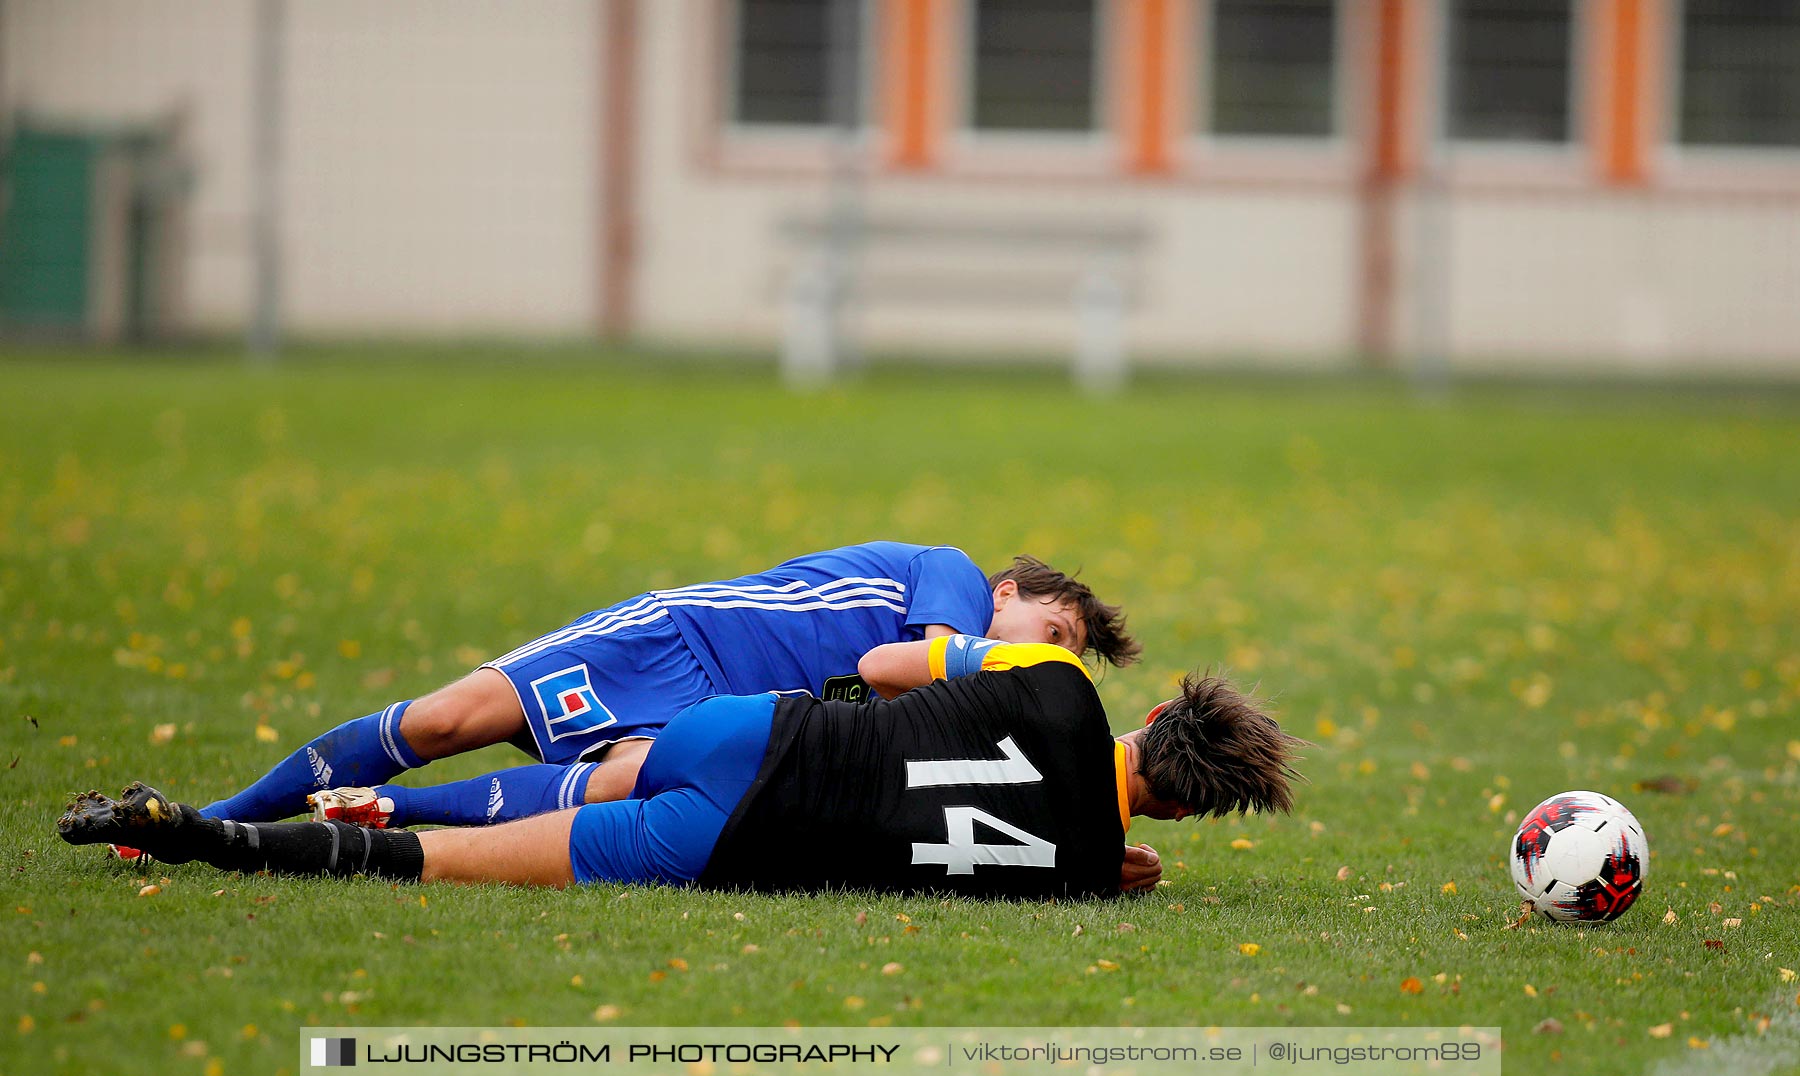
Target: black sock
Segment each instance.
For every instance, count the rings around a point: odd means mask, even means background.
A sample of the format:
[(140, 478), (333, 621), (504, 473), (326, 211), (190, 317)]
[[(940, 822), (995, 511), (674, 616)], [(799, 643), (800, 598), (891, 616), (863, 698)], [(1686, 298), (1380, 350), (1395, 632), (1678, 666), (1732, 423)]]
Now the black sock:
[(256, 824), (205, 818), (188, 805), (178, 805), (184, 819), (157, 847), (145, 847), (145, 851), (168, 863), (181, 863), (196, 859), (225, 870), (342, 877), (364, 874), (399, 881), (419, 881), (423, 869), (423, 851), (417, 835), (405, 830), (369, 830), (338, 821)]

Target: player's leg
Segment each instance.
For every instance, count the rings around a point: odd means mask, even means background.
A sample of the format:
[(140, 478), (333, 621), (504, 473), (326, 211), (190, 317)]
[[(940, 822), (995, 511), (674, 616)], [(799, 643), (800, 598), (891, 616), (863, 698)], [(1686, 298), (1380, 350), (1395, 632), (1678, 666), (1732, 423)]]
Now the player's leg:
[(59, 836), (72, 845), (127, 842), (172, 866), (197, 861), (226, 870), (337, 877), (371, 875), (397, 881), (495, 882), (560, 887), (575, 881), (686, 882), (698, 876), (729, 813), (695, 789), (673, 789), (651, 800), (626, 800), (551, 813), (492, 828), (435, 830), (417, 834), (406, 831), (365, 829), (336, 821), (256, 824), (204, 817), (192, 806), (172, 802), (155, 790), (134, 782), (116, 800), (91, 791), (78, 798), (58, 822)]
[(576, 810), (568, 844), (575, 882), (656, 882), (686, 885), (700, 877), (732, 812), (754, 783), (768, 745), (776, 698), (772, 695), (746, 697), (715, 696), (694, 705), (675, 717), (644, 756), (632, 799), (589, 804)]
[(127, 843), (170, 865), (198, 861), (227, 870), (344, 877), (365, 874), (401, 881), (418, 881), (425, 861), (418, 835), (402, 831), (366, 830), (337, 821), (257, 824), (205, 817), (194, 807), (172, 802), (155, 790), (134, 782), (115, 800), (92, 791), (81, 795), (58, 821), (58, 834), (70, 844)]
[(400, 740), (426, 762), (512, 740), (525, 730), (525, 713), (513, 685), (501, 671), (485, 665), (452, 684), (416, 701), (405, 713), (399, 724)]
[[(520, 767), (461, 782), (421, 789), (385, 784), (359, 793), (358, 799), (379, 806), (384, 798), (394, 804), (390, 824), (487, 825), (602, 799), (620, 799), (630, 794), (649, 740), (681, 709), (718, 692), (676, 627), (654, 598), (646, 597), (588, 616), (484, 666), (515, 698), (511, 713), (523, 713), (524, 747), (546, 765)], [(599, 765), (582, 761), (600, 755)]]
[[(344, 814), (346, 820), (364, 824), (399, 827), (417, 825), (464, 826), (494, 825), (581, 805), (592, 778), (605, 765), (599, 761), (568, 765), (536, 764), (505, 769), (466, 780), (416, 788), (389, 783), (369, 789), (334, 790), (333, 795), (347, 795), (358, 802), (373, 801), (373, 818)], [(327, 809), (325, 817), (335, 816)]]
[(304, 810), (308, 793), (337, 786), (374, 786), (434, 759), (506, 740), (522, 731), (526, 720), (517, 695), (504, 674), (483, 667), (454, 683), (419, 699), (394, 703), (382, 711), (343, 724), (304, 745), (245, 790), (200, 808), (205, 816), (255, 822), (287, 817)]
[[(415, 825), (471, 826), (499, 824), (590, 803), (630, 798), (651, 739), (638, 737), (611, 744), (598, 761), (563, 765), (541, 764), (510, 768), (462, 781), (415, 788), (389, 783), (369, 789), (336, 790), (367, 808), (340, 815), (353, 823), (397, 827)], [(327, 809), (323, 817), (341, 817)]]
[[(618, 737), (602, 730), (619, 721), (597, 698), (589, 673), (597, 667), (631, 679), (638, 668), (675, 670), (705, 686), (696, 696), (676, 699), (654, 721), (658, 726), (685, 703), (714, 692), (675, 628), (652, 598), (644, 597), (584, 616), (514, 650), (437, 692), (340, 726), (300, 748), (248, 789), (201, 809), (209, 816), (254, 821), (285, 817), (303, 811), (307, 793), (340, 786), (372, 787), (435, 759), (530, 735), (530, 750), (542, 762), (566, 764), (577, 761), (593, 743)], [(647, 691), (661, 684), (653, 675), (645, 678)], [(636, 721), (636, 705), (627, 708)]]
[(646, 738), (634, 738), (614, 743), (587, 777), (584, 799), (585, 803), (598, 803), (626, 799), (632, 796), (645, 760), (654, 742)]
[(571, 857), (571, 832), (578, 811), (562, 810), (490, 828), (429, 830), (418, 834), (423, 854), (421, 881), (481, 882), (491, 881), (522, 885), (564, 887), (575, 881)]
[(569, 839), (575, 811), (558, 812), (491, 829), (434, 831), (417, 833), (365, 829), (336, 821), (258, 824), (208, 818), (189, 805), (174, 803), (155, 790), (134, 782), (116, 800), (91, 791), (77, 798), (57, 824), (60, 836), (71, 844), (130, 842), (168, 865), (199, 861), (226, 870), (337, 877), (367, 875), (405, 882), (433, 881), (496, 882), (563, 887), (573, 880)]
[(682, 711), (644, 759), (637, 792), (649, 798), (597, 803), (484, 830), (440, 830), (418, 835), (396, 830), (366, 830), (337, 821), (257, 824), (205, 817), (193, 807), (172, 803), (156, 791), (134, 783), (116, 801), (92, 791), (77, 799), (57, 824), (60, 836), (71, 844), (126, 843), (171, 864), (200, 860), (223, 869), (342, 876), (367, 873), (398, 880), (496, 881), (550, 886), (603, 881), (687, 884), (700, 876), (731, 813), (756, 780), (768, 743), (776, 700), (768, 696), (711, 698)]

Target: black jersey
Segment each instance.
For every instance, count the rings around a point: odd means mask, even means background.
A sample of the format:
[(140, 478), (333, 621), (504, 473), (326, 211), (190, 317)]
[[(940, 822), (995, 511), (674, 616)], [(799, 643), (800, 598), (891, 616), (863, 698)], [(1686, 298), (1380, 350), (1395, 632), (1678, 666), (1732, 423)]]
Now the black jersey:
[(1109, 895), (1119, 891), (1124, 832), (1113, 740), (1095, 687), (1078, 664), (1053, 662), (935, 682), (890, 701), (851, 703), (792, 697), (777, 704), (771, 738), (757, 779), (724, 828), (699, 883), (705, 886), (773, 889), (866, 888), (951, 891), (967, 895), (1031, 897)]

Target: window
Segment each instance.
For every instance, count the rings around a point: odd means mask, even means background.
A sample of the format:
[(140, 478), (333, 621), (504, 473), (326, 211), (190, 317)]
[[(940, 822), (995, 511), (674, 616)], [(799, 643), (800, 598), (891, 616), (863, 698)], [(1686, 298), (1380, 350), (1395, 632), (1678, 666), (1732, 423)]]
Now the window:
[(862, 0), (739, 0), (736, 13), (734, 90), (730, 114), (736, 123), (755, 125), (824, 125), (833, 121), (831, 85), (835, 20), (844, 18), (847, 41), (845, 60), (851, 67), (849, 116), (862, 116), (864, 94), (861, 59), (864, 17)]
[(1570, 138), (1570, 76), (1573, 28), (1571, 0), (1450, 0), (1448, 34), (1448, 134), (1457, 139), (1521, 142), (1564, 142)]
[(1680, 140), (1687, 144), (1800, 147), (1800, 5), (1763, 0), (1685, 0), (1681, 22)]
[(975, 128), (1038, 131), (1088, 131), (1096, 127), (1096, 6), (1093, 0), (974, 0), (972, 119)]
[(1334, 90), (1337, 28), (1335, 0), (1214, 0), (1211, 11), (1212, 64), (1209, 92), (1212, 133), (1226, 135), (1325, 136), (1334, 133)]

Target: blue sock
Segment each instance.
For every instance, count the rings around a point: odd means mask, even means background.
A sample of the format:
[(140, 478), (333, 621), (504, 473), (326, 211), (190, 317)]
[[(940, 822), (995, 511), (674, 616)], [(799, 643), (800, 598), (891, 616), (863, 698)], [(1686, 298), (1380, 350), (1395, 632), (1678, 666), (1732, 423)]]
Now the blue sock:
[(306, 810), (305, 796), (319, 789), (349, 786), (372, 786), (425, 763), (400, 736), (400, 721), (411, 700), (394, 703), (381, 712), (344, 723), (303, 746), (245, 790), (199, 809), (202, 816), (262, 823), (289, 817)]
[(572, 765), (535, 764), (504, 770), (467, 780), (420, 788), (384, 784), (376, 788), (377, 795), (391, 798), (395, 806), (389, 825), (398, 826), (424, 824), (475, 826), (501, 823), (583, 804), (589, 779), (599, 763), (583, 763)]

